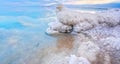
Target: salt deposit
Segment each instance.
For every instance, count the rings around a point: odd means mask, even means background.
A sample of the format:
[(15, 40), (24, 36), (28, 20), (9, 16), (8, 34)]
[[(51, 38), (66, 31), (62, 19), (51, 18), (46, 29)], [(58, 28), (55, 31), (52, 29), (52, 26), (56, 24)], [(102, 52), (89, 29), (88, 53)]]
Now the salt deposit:
[[(69, 49), (69, 52), (65, 52), (66, 51), (64, 47), (62, 51), (62, 52), (56, 53), (54, 54), (59, 54), (57, 55), (49, 56), (55, 59), (50, 61), (54, 62), (52, 63), (45, 63), (48, 64), (68, 64), (103, 64), (120, 64), (120, 34), (119, 36), (120, 30), (120, 25), (119, 27), (120, 21), (120, 9), (114, 9), (98, 12), (92, 13), (86, 12), (82, 12), (70, 9), (67, 8), (62, 5), (61, 5), (57, 7), (57, 9), (56, 13), (58, 21), (52, 22), (49, 25), (49, 29), (48, 27), (47, 32), (48, 34), (65, 33), (69, 33), (73, 34), (74, 33), (72, 41), (71, 49)], [(63, 42), (70, 42), (69, 41), (70, 37)], [(65, 55), (62, 55), (63, 51), (64, 51)], [(63, 44), (65, 43), (61, 43)], [(65, 45), (67, 45), (66, 43)], [(58, 48), (57, 50), (59, 50)]]
[(94, 13), (88, 12), (82, 12), (70, 9), (67, 8), (61, 5), (57, 7), (57, 11), (56, 13), (58, 20), (57, 22), (52, 22), (54, 25), (51, 24), (50, 26), (53, 31), (55, 30), (59, 32), (72, 32), (69, 30), (73, 29), (71, 27), (75, 28), (73, 30), (73, 31), (78, 32), (85, 31), (93, 28), (97, 26), (102, 25), (100, 26), (104, 25), (112, 27), (117, 25), (120, 24), (120, 11), (119, 9), (115, 10), (117, 9), (114, 10), (114, 9), (106, 11), (98, 12)]

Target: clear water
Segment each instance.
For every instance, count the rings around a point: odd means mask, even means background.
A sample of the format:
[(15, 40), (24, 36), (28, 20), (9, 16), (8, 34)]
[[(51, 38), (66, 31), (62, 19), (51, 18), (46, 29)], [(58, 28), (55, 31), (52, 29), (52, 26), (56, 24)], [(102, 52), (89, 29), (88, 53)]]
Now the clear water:
[(7, 1), (3, 3), (8, 3), (6, 4), (0, 4), (0, 35), (0, 64), (18, 64), (18, 60), (19, 61), (28, 57), (29, 56), (36, 50), (40, 51), (41, 48), (48, 46), (53, 44), (56, 40), (54, 37), (48, 36), (45, 32), (48, 26), (46, 25), (53, 19), (50, 19), (51, 15), (52, 17), (54, 13), (49, 8), (41, 6), (33, 6), (35, 5), (30, 6), (24, 5), (26, 6), (20, 4), (20, 5), (18, 4), (23, 2), (18, 2), (15, 7), (15, 4), (8, 4), (10, 3), (14, 3), (14, 1), (10, 1), (10, 2)]
[[(48, 0), (42, 1), (43, 0), (37, 1), (31, 0), (31, 2), (26, 3), (22, 0), (18, 1), (12, 0), (8, 1), (3, 1), (1, 0), (0, 2), (3, 2), (0, 5), (0, 64), (19, 64), (19, 62), (27, 58), (33, 54), (34, 56), (34, 51), (40, 51), (40, 49), (53, 44), (53, 46), (56, 41), (56, 38), (54, 37), (52, 37), (46, 34), (45, 31), (46, 30), (48, 26), (47, 25), (50, 21), (54, 21), (55, 19), (55, 6), (57, 5), (48, 6), (44, 6), (52, 3), (56, 3), (54, 1), (52, 2)], [(81, 9), (85, 9), (87, 8), (83, 8)], [(92, 9), (88, 9), (86, 10), (90, 10)], [(36, 2), (38, 3), (33, 3)], [(98, 10), (97, 8), (96, 10)], [(102, 10), (101, 8), (100, 10)], [(47, 1), (49, 2), (46, 2)]]

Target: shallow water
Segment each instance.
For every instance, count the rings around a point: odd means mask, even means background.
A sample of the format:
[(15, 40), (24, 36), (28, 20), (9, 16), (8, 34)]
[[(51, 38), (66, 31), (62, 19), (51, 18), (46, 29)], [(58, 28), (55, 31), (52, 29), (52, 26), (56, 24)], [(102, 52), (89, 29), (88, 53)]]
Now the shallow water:
[[(1, 43), (0, 48), (0, 64), (15, 64), (13, 63), (19, 60), (27, 58), (26, 57), (31, 55), (31, 53), (32, 53), (36, 50), (38, 50), (44, 47), (46, 47), (50, 45), (54, 45), (53, 44), (56, 40), (56, 39), (45, 34), (45, 29), (41, 28), (40, 28), (38, 32), (38, 30), (30, 29), (24, 29), (24, 31), (22, 30), (17, 31), (15, 30), (9, 30), (5, 32), (1, 32), (0, 36), (1, 35), (0, 45)], [(47, 23), (43, 23), (40, 27), (48, 28), (46, 27), (47, 25)], [(2, 29), (1, 31), (3, 31)]]
[[(15, 6), (13, 5), (7, 6), (9, 5), (2, 5), (1, 3), (0, 8), (0, 39), (0, 64), (24, 64), (24, 60), (25, 62), (28, 58), (30, 60), (32, 56), (36, 56), (37, 54), (33, 52), (36, 52), (36, 49), (39, 53), (40, 52), (42, 48), (48, 47), (56, 44), (53, 44), (56, 42), (56, 38), (50, 36), (45, 33), (46, 30), (48, 26), (47, 24), (52, 20), (54, 20), (52, 11), (50, 11), (47, 7), (35, 6), (19, 6), (19, 4)], [(7, 2), (9, 3), (13, 3), (12, 0), (11, 2)], [(18, 2), (21, 3), (23, 2)], [(52, 14), (48, 14), (50, 13), (51, 13)], [(31, 63), (34, 64), (36, 63)], [(9, 8), (9, 12), (8, 10)], [(39, 57), (38, 59), (40, 59)]]
[[(69, 34), (65, 34), (56, 36), (51, 36), (45, 33), (46, 30), (48, 26), (47, 24), (51, 21), (56, 21), (55, 12), (55, 6), (57, 5), (49, 6), (44, 6), (48, 4), (55, 3), (53, 2), (49, 2), (43, 1), (41, 0), (41, 2), (35, 4), (42, 4), (40, 5), (34, 5), (34, 2), (33, 5), (28, 5), (29, 1), (28, 3), (25, 3), (21, 1), (14, 3), (14, 1), (8, 1), (7, 4), (1, 3), (0, 6), (0, 42), (0, 64), (40, 64), (45, 56), (49, 54), (48, 52), (52, 50), (54, 50), (51, 52), (56, 52), (56, 53), (60, 52), (65, 49), (70, 50), (73, 48), (74, 37), (73, 36)], [(88, 10), (91, 10), (91, 9), (87, 9)], [(86, 10), (86, 8), (84, 8), (85, 10)], [(95, 9), (92, 9), (93, 10), (95, 10)], [(24, 5), (25, 4), (27, 5)]]

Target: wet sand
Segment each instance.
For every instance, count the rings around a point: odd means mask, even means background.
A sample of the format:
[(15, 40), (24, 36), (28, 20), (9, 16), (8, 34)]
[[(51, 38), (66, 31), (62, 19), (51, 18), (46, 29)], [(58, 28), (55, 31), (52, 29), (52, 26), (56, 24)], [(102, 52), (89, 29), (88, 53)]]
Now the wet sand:
[(68, 34), (64, 34), (62, 35), (58, 37), (57, 36), (57, 41), (56, 45), (59, 50), (64, 49), (69, 49), (69, 50), (73, 48), (74, 37), (72, 35)]

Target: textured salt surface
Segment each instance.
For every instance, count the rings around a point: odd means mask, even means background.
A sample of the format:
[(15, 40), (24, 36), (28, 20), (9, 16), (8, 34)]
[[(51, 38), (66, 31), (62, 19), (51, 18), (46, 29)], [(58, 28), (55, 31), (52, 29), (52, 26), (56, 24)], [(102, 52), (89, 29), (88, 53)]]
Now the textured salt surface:
[[(120, 30), (120, 25), (119, 27), (120, 19), (120, 15), (117, 14), (120, 14), (120, 10), (118, 9), (114, 9), (106, 11), (97, 12), (93, 14), (89, 13), (82, 13), (77, 11), (73, 11), (69, 9), (63, 8), (62, 10), (61, 5), (58, 9), (57, 13), (58, 15), (58, 20), (56, 23), (61, 23), (61, 25), (57, 26), (57, 24), (56, 25), (50, 24), (49, 27), (48, 33), (54, 35), (54, 34), (55, 33), (51, 31), (56, 31), (55, 34), (59, 33), (57, 34), (59, 35), (56, 36), (60, 36), (60, 34), (62, 31), (66, 33), (67, 31), (69, 34), (69, 30), (73, 29), (72, 30), (72, 33), (70, 33), (75, 35), (72, 35), (72, 39), (69, 35), (66, 39), (65, 36), (60, 37), (60, 40), (58, 37), (58, 43), (56, 44), (61, 44), (54, 48), (56, 49), (53, 48), (54, 51), (46, 56), (46, 58), (45, 58), (46, 60), (40, 63), (47, 64), (74, 64), (95, 64), (120, 64), (120, 34), (119, 36)], [(53, 59), (46, 59), (47, 57), (49, 57)], [(70, 25), (72, 28), (67, 29)], [(64, 27), (65, 24), (68, 27)], [(49, 62), (45, 62), (48, 61), (49, 60)], [(56, 51), (57, 51), (57, 53), (55, 52)], [(71, 44), (72, 42), (72, 46)], [(80, 14), (82, 15), (79, 15)]]

